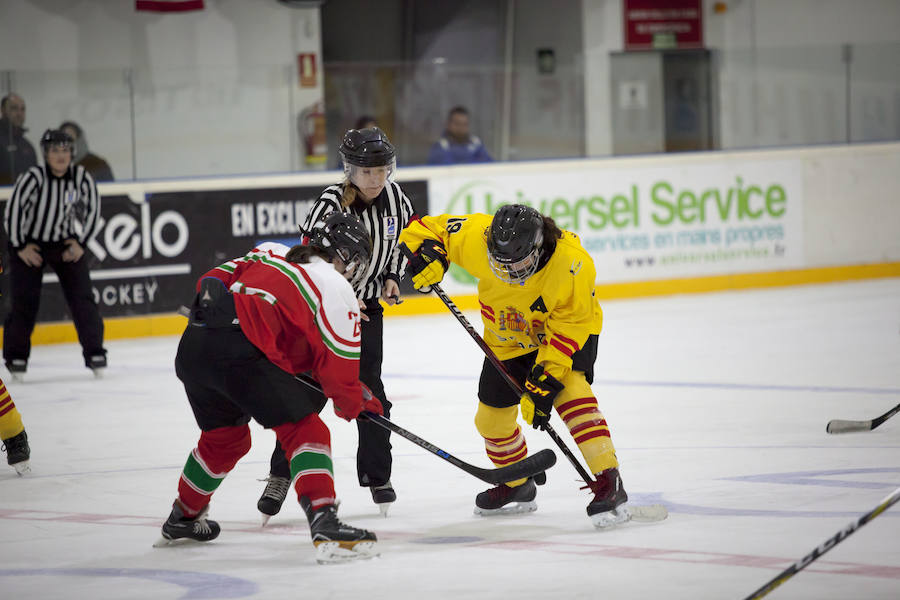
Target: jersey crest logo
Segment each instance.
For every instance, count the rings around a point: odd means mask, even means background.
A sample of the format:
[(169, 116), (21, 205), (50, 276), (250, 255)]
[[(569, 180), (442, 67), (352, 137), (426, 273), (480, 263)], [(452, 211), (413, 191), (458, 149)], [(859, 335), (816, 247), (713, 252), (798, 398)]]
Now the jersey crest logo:
[(499, 330), (504, 331), (526, 332), (529, 330), (527, 321), (522, 313), (518, 311), (513, 307), (507, 307), (505, 311), (501, 309), (499, 320)]
[(572, 265), (570, 267), (570, 273), (573, 275), (577, 275), (577, 273), (581, 270), (582, 266), (582, 261), (576, 260), (577, 261), (573, 261)]
[(388, 240), (393, 240), (397, 238), (397, 216), (384, 216), (383, 219), (383, 239)]
[(530, 305), (529, 309), (533, 312), (540, 312), (547, 313), (549, 312), (541, 296), (537, 296), (539, 297)]

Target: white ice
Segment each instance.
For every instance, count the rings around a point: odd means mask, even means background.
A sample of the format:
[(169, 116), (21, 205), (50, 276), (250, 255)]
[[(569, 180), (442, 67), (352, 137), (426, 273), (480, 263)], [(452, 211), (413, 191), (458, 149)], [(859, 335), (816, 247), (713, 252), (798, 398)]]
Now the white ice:
[[(172, 366), (177, 337), (108, 342), (110, 369), (100, 381), (82, 366), (78, 345), (35, 346), (25, 383), (6, 381), (25, 422), (32, 449), (32, 474), (22, 477), (0, 462), (0, 596), (5, 599), (84, 598), (98, 599), (335, 598), (453, 598), (511, 600), (535, 598), (670, 599), (743, 598), (871, 508), (900, 485), (900, 416), (869, 433), (827, 435), (824, 426), (832, 418), (869, 419), (897, 404), (900, 393), (900, 279), (607, 302), (593, 387), (611, 427), (626, 488), (634, 503), (664, 502), (672, 514), (659, 524), (628, 524), (612, 531), (595, 531), (584, 511), (589, 497), (578, 489), (575, 472), (562, 455), (538, 495), (538, 512), (509, 518), (485, 518), (472, 515), (474, 495), (489, 486), (395, 435), (393, 481), (399, 497), (385, 520), (355, 476), (356, 427), (334, 417), (329, 405), (323, 413), (331, 429), (341, 518), (378, 533), (381, 557), (367, 562), (317, 566), (306, 523), (294, 496), (264, 530), (259, 527), (256, 506), (275, 436), (254, 424), (253, 447), (215, 493), (210, 514), (224, 529), (215, 542), (187, 547), (152, 549), (174, 497), (181, 468), (199, 433)], [(490, 467), (472, 420), (482, 355), (458, 323), (448, 314), (386, 320), (384, 379), (394, 406), (392, 420), (469, 463)], [(900, 599), (900, 504), (869, 523), (769, 595), (781, 599)], [(531, 450), (554, 446), (545, 433), (526, 430)], [(555, 429), (575, 448), (562, 423), (554, 416)]]

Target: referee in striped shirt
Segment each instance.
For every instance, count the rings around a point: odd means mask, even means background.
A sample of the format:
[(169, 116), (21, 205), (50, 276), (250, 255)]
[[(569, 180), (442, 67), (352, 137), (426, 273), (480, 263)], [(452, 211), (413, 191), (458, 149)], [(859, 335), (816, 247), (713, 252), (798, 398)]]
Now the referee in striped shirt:
[(7, 368), (15, 378), (21, 378), (26, 370), (31, 348), (31, 336), (38, 312), (44, 266), (49, 265), (56, 272), (71, 313), (83, 351), (85, 365), (98, 375), (106, 365), (106, 351), (103, 347), (103, 323), (93, 295), (87, 260), (83, 259), (84, 247), (97, 231), (100, 218), (100, 197), (92, 178), (81, 165), (72, 166), (72, 139), (66, 132), (51, 129), (44, 132), (40, 143), (45, 161), (44, 166), (32, 167), (18, 178), (4, 215), (4, 225), (8, 235), (11, 297), (11, 309), (4, 322), (3, 355)]
[[(399, 298), (399, 283), (408, 262), (397, 249), (400, 231), (415, 217), (413, 206), (398, 184), (391, 180), (397, 164), (395, 149), (383, 132), (376, 127), (361, 129), (351, 129), (345, 133), (340, 149), (345, 175), (344, 181), (326, 188), (310, 209), (303, 228), (307, 231), (333, 211), (342, 211), (359, 217), (374, 242), (372, 258), (367, 269), (351, 282), (361, 303), (361, 337), (360, 380), (368, 386), (381, 403), (386, 417), (390, 416), (391, 403), (387, 400), (381, 376), (383, 353), (383, 309), (378, 300), (392, 306)], [(366, 420), (357, 420), (359, 435), (357, 462), (358, 479), (361, 486), (369, 487), (374, 501), (385, 516), (389, 504), (397, 498), (390, 481), (392, 461), (389, 432)], [(290, 480), (289, 465), (278, 445), (273, 453), (267, 487), (259, 501), (258, 508), (265, 516), (277, 514)]]

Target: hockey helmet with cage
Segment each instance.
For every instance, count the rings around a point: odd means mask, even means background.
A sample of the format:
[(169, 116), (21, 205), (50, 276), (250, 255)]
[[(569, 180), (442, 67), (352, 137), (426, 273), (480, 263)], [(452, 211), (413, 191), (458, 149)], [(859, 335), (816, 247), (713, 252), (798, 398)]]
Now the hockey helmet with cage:
[(522, 284), (542, 266), (541, 253), (543, 242), (543, 218), (536, 209), (524, 205), (515, 204), (502, 206), (494, 215), (487, 238), (488, 260), (491, 269), (498, 278), (509, 284)]
[(40, 144), (42, 151), (45, 155), (48, 153), (51, 147), (59, 147), (63, 149), (71, 149), (74, 142), (73, 138), (67, 133), (60, 129), (47, 129), (41, 137)]
[(330, 213), (323, 219), (314, 224), (311, 230), (302, 232), (309, 237), (309, 245), (320, 249), (333, 259), (338, 258), (345, 266), (343, 274), (351, 282), (359, 279), (366, 270), (372, 257), (372, 242), (369, 234), (360, 220), (354, 215), (339, 211), (335, 211)]
[(396, 168), (396, 151), (385, 133), (377, 127), (362, 129), (350, 129), (344, 135), (339, 152), (343, 162), (345, 175), (352, 181), (357, 170), (353, 167), (369, 168), (386, 166), (388, 170), (385, 174), (385, 179), (390, 179)]

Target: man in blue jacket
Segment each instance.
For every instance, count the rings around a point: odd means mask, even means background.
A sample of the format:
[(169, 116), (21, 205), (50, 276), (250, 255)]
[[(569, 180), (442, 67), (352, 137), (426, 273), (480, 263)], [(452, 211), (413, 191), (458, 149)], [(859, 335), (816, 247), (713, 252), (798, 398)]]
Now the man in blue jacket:
[(448, 165), (457, 164), (491, 162), (491, 158), (479, 137), (470, 134), (469, 125), (469, 113), (467, 109), (461, 106), (456, 106), (449, 112), (445, 131), (441, 138), (433, 144), (430, 150), (427, 163), (434, 165)]

